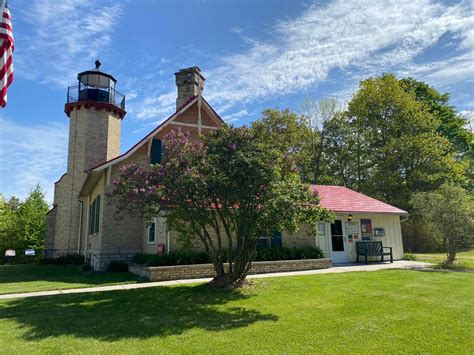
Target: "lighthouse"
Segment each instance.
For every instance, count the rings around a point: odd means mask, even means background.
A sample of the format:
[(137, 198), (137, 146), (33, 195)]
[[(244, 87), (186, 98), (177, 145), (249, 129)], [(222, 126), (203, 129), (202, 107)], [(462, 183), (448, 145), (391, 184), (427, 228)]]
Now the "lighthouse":
[(45, 257), (54, 257), (80, 253), (80, 235), (86, 226), (84, 211), (86, 207), (80, 197), (80, 193), (87, 176), (89, 170), (95, 166), (117, 157), (120, 153), (121, 120), (125, 117), (125, 96), (116, 90), (117, 80), (111, 75), (101, 70), (101, 62), (97, 60), (93, 69), (82, 72), (77, 75), (77, 84), (69, 87), (67, 91), (67, 98), (64, 111), (69, 119), (69, 132), (67, 164), (67, 172), (55, 183), (54, 208), (48, 213), (45, 246)]

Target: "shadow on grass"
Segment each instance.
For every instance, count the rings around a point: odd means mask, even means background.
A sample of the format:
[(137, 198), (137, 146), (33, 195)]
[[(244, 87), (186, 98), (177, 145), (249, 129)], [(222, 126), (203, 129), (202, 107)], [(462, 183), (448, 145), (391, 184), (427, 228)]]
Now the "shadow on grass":
[(194, 328), (215, 331), (244, 327), (259, 321), (277, 321), (279, 317), (269, 314), (263, 314), (256, 310), (227, 305), (228, 302), (246, 299), (250, 297), (238, 291), (217, 289), (207, 285), (183, 287), (166, 287), (86, 294), (76, 294), (18, 299), (0, 303), (0, 319), (12, 320), (27, 328), (22, 338), (32, 341), (64, 335), (112, 341), (125, 338), (147, 338), (155, 336), (177, 335)]
[(65, 265), (52, 265), (30, 264), (21, 264), (19, 265), (0, 265), (0, 284), (5, 283), (35, 282), (39, 281), (68, 283), (98, 285), (106, 283), (126, 281), (135, 281), (140, 279), (137, 276), (127, 272), (107, 273), (98, 274), (81, 271), (79, 266)]

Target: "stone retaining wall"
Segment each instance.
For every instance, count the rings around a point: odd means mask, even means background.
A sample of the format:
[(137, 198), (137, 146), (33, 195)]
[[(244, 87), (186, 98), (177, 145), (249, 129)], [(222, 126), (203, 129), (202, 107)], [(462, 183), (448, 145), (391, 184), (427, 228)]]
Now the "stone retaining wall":
[[(211, 277), (215, 275), (213, 264), (202, 264), (188, 265), (168, 266), (152, 267), (134, 264), (130, 264), (129, 271), (151, 281), (164, 281), (180, 279), (187, 279)], [(327, 258), (323, 259), (290, 260), (274, 261), (267, 261), (253, 262), (250, 274), (254, 274), (278, 272), (298, 271), (329, 268), (333, 265), (331, 259)]]

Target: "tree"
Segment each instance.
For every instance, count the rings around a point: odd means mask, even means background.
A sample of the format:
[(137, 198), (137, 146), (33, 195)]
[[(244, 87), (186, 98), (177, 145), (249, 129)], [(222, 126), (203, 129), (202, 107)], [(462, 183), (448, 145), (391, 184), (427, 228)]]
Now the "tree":
[(46, 214), (48, 211), (48, 205), (45, 199), (45, 194), (40, 185), (38, 183), (29, 193), (25, 201), (20, 206), (18, 209), (18, 226), (22, 247), (23, 249), (30, 248), (35, 249), (37, 253), (44, 249), (45, 223)]
[(326, 154), (329, 149), (329, 144), (333, 143), (331, 133), (335, 132), (330, 128), (335, 128), (333, 123), (338, 122), (337, 118), (341, 116), (342, 111), (340, 103), (335, 98), (328, 98), (317, 101), (308, 98), (303, 101), (301, 109), (302, 111), (302, 119), (304, 123), (310, 130), (310, 140), (306, 150), (309, 160), (309, 165), (308, 169), (311, 176), (311, 182), (314, 184), (327, 180), (331, 180), (324, 168), (327, 165), (323, 164), (332, 158)]
[(302, 118), (296, 114), (288, 110), (267, 109), (262, 112), (262, 119), (252, 122), (252, 130), (254, 135), (271, 150), (276, 149), (282, 154), (292, 156), (301, 178), (304, 182), (311, 182), (312, 178), (311, 165), (311, 156), (308, 151), (312, 137), (312, 133), (310, 128)]
[[(164, 211), (172, 227), (186, 238), (199, 238), (210, 256), (216, 271), (215, 284), (229, 286), (241, 286), (249, 272), (259, 237), (269, 235), (275, 231), (295, 232), (304, 222), (314, 226), (316, 221), (328, 219), (332, 214), (318, 206), (318, 200), (308, 185), (303, 184), (295, 169), (293, 156), (284, 153), (279, 149), (271, 149), (259, 139), (252, 129), (225, 126), (194, 141), (180, 131), (171, 132), (164, 140), (165, 153), (160, 165), (154, 165), (151, 171), (146, 171), (135, 165), (127, 166), (123, 171), (121, 178), (114, 182), (115, 189), (111, 197), (117, 201), (119, 213), (125, 211), (132, 213), (138, 210), (150, 217)], [(224, 267), (227, 261), (230, 268)]]
[(15, 213), (11, 207), (2, 194), (0, 194), (0, 258), (1, 260), (6, 249), (16, 246), (13, 244), (16, 233), (17, 221), (16, 223), (17, 217)]
[(450, 265), (455, 261), (457, 252), (460, 247), (469, 245), (473, 241), (474, 231), (474, 199), (461, 187), (450, 184), (445, 184), (435, 191), (415, 193), (411, 199), (411, 203), (418, 214), (422, 215), (426, 221), (436, 227), (443, 239), (447, 254), (445, 264)]
[(436, 117), (440, 121), (437, 130), (440, 134), (448, 139), (460, 156), (464, 156), (474, 149), (474, 136), (467, 126), (469, 122), (464, 116), (458, 114), (455, 107), (449, 104), (449, 93), (442, 94), (433, 87), (421, 81), (411, 78), (400, 79), (401, 87), (408, 93), (415, 97), (416, 100), (424, 104), (430, 114)]
[(43, 250), (44, 246), (45, 222), (45, 217), (48, 210), (48, 205), (44, 198), (44, 192), (38, 183), (29, 193), (27, 197), (24, 201), (20, 201), (17, 197), (11, 197), (7, 202), (3, 196), (0, 196), (0, 257), (4, 255), (5, 250), (10, 249), (16, 250), (19, 257), (26, 248), (34, 248), (38, 254)]
[[(455, 159), (454, 150), (448, 139), (438, 134), (439, 119), (430, 113), (426, 105), (416, 99), (413, 94), (405, 90), (395, 76), (388, 74), (364, 80), (349, 103), (347, 113), (354, 131), (359, 134), (358, 140), (364, 143), (364, 167), (366, 175), (358, 181), (359, 189), (390, 203), (408, 209), (412, 192), (434, 190), (447, 181), (462, 181), (466, 166)], [(357, 158), (360, 154), (354, 154)]]

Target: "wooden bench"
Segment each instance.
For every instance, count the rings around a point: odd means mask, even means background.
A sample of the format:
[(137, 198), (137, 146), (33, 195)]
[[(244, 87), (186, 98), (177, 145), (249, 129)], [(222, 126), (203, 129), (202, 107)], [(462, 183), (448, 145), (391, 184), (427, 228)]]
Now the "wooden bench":
[[(383, 247), (383, 246), (381, 241), (356, 241), (357, 257), (357, 262), (359, 262), (359, 256), (365, 256), (365, 264), (368, 264), (368, 256), (381, 256), (381, 260), (383, 263), (385, 254), (390, 256), (390, 262), (393, 263), (392, 247)], [(389, 252), (384, 252), (384, 249), (389, 249)]]

